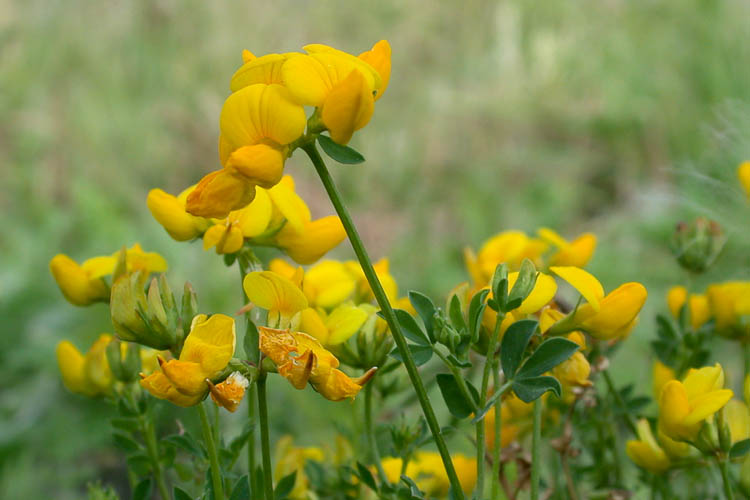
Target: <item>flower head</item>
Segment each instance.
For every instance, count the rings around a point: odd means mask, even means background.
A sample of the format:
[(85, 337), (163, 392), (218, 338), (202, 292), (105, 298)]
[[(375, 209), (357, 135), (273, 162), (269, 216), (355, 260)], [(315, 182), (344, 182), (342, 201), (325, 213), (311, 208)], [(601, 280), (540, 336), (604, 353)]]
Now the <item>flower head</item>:
[[(417, 451), (407, 465), (405, 474), (414, 480), (418, 487), (430, 497), (442, 497), (448, 494), (450, 486), (440, 455), (436, 452)], [(476, 483), (476, 460), (460, 454), (455, 454), (451, 457), (463, 490), (467, 494), (472, 491)], [(398, 483), (403, 463), (401, 458), (386, 458), (381, 462), (389, 482)]]
[(57, 345), (56, 354), (59, 367), (65, 387), (72, 392), (89, 396), (95, 396), (107, 393), (111, 387), (114, 380), (107, 360), (106, 351), (107, 346), (112, 339), (110, 334), (101, 334), (84, 356), (70, 341), (62, 341)]
[(638, 440), (629, 440), (626, 444), (626, 453), (636, 465), (657, 474), (663, 473), (670, 467), (671, 463), (669, 458), (665, 452), (659, 445), (654, 437), (647, 419), (640, 419), (637, 424)]
[(676, 286), (669, 289), (667, 293), (667, 304), (670, 311), (674, 318), (679, 319), (682, 308), (687, 304), (687, 309), (691, 326), (695, 331), (710, 320), (712, 315), (708, 297), (703, 294), (688, 294), (687, 289), (681, 286)]
[(569, 242), (563, 238), (553, 230), (548, 228), (540, 228), (537, 233), (541, 239), (553, 246), (556, 250), (549, 258), (549, 264), (555, 266), (566, 266), (585, 267), (591, 258), (595, 250), (597, 243), (597, 237), (592, 233), (585, 233), (581, 235), (574, 240)]

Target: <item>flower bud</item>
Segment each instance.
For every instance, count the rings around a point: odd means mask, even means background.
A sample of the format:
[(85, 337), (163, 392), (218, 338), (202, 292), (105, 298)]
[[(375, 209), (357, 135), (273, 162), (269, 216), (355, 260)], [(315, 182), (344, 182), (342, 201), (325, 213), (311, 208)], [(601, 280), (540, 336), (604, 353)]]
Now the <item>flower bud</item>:
[(112, 339), (107, 346), (106, 351), (106, 356), (111, 371), (115, 379), (124, 383), (130, 383), (136, 381), (141, 370), (141, 359), (140, 348), (137, 344), (131, 343), (123, 343), (116, 339)]
[(186, 282), (184, 286), (181, 308), (181, 312), (180, 316), (182, 321), (182, 328), (185, 336), (189, 335), (192, 320), (197, 314), (197, 295), (192, 286), (189, 282)]
[(691, 272), (698, 273), (703, 272), (710, 267), (718, 256), (726, 242), (726, 238), (719, 224), (704, 217), (698, 217), (693, 224), (682, 222), (678, 223), (672, 241), (672, 251), (681, 267)]

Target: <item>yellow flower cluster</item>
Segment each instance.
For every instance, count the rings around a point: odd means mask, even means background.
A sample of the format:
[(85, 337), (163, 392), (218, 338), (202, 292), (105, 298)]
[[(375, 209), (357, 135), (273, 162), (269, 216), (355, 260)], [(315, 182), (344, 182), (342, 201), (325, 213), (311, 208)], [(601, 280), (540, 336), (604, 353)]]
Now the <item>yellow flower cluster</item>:
[[(406, 467), (405, 474), (414, 480), (418, 487), (429, 497), (442, 497), (448, 494), (450, 486), (440, 455), (436, 452), (419, 451), (411, 458)], [(465, 493), (469, 494), (474, 488), (477, 478), (476, 459), (467, 457), (462, 454), (452, 454), (452, 459), (458, 478)], [(381, 463), (389, 481), (393, 483), (399, 483), (403, 462), (402, 458), (384, 458)]]
[(688, 294), (687, 290), (681, 286), (672, 287), (667, 294), (667, 304), (674, 317), (678, 318), (684, 306), (692, 328), (696, 330), (713, 319), (716, 332), (729, 338), (747, 340), (750, 336), (750, 324), (744, 318), (750, 314), (750, 281), (730, 281), (708, 285), (704, 294)]

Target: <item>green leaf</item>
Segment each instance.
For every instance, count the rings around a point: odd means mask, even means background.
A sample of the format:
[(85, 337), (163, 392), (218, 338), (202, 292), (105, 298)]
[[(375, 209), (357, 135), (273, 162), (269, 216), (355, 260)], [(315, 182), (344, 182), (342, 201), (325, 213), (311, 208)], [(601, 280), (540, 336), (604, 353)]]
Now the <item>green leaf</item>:
[(491, 283), (491, 287), (494, 300), (499, 308), (505, 309), (505, 305), (507, 301), (508, 287), (508, 278), (507, 280), (508, 270), (507, 265), (504, 263), (497, 266), (494, 273)]
[(329, 157), (338, 162), (344, 164), (358, 164), (366, 161), (362, 154), (350, 147), (338, 144), (329, 137), (322, 134), (318, 136), (318, 141), (322, 149)]
[(490, 291), (485, 289), (474, 295), (470, 303), (468, 316), (469, 318), (469, 330), (471, 337), (471, 342), (474, 343), (478, 342), (482, 316), (486, 307), (485, 300)]
[(274, 491), (274, 500), (282, 500), (288, 497), (294, 487), (297, 475), (297, 471), (295, 471), (290, 474), (286, 476), (279, 480), (276, 487)]
[(115, 445), (117, 447), (124, 451), (129, 452), (137, 451), (142, 448), (135, 440), (128, 436), (122, 435), (124, 434), (114, 433), (112, 437)]
[(149, 499), (151, 495), (152, 483), (151, 478), (146, 478), (136, 485), (133, 491), (133, 500), (145, 500)]
[(456, 330), (462, 333), (466, 331), (467, 327), (462, 310), (461, 306), (461, 302), (457, 295), (453, 295), (450, 302), (449, 307), (449, 316), (451, 321), (453, 325)]
[(536, 377), (550, 370), (569, 358), (575, 352), (579, 349), (578, 344), (562, 337), (555, 337), (545, 340), (526, 361), (519, 371), (516, 377), (518, 379), (523, 379)]
[(474, 411), (475, 407), (474, 403), (466, 399), (462, 393), (453, 375), (443, 373), (436, 376), (437, 383), (447, 407), (452, 415), (460, 419), (466, 418)]
[(521, 363), (526, 348), (538, 325), (538, 321), (531, 319), (527, 319), (514, 322), (510, 325), (505, 333), (501, 342), (500, 360), (503, 371), (507, 379), (512, 379)]
[(522, 401), (529, 403), (539, 398), (547, 391), (552, 391), (560, 398), (562, 389), (560, 383), (554, 377), (548, 376), (540, 376), (513, 381), (512, 386), (513, 390)]
[(173, 494), (174, 500), (193, 500), (193, 498), (186, 492), (178, 487), (174, 487), (173, 492)]
[(186, 433), (184, 434), (174, 434), (162, 438), (162, 442), (168, 443), (175, 447), (182, 449), (193, 455), (204, 457), (206, 457), (205, 453), (195, 440), (190, 434)]
[(431, 340), (434, 342), (433, 327), (433, 317), (435, 313), (435, 306), (431, 299), (422, 293), (415, 291), (409, 291), (408, 296), (411, 303), (419, 315)]
[(111, 425), (115, 428), (129, 432), (134, 432), (138, 430), (139, 424), (136, 418), (112, 418), (110, 421)]
[(498, 398), (502, 397), (502, 396), (506, 391), (504, 390), (499, 392), (494, 392), (490, 398), (486, 401), (485, 406), (478, 411), (474, 417), (471, 422), (475, 424), (476, 423), (482, 420), (485, 416), (495, 404)]
[[(427, 363), (431, 359), (433, 352), (432, 346), (425, 346), (410, 344), (408, 346), (417, 367)], [(389, 355), (398, 361), (403, 362), (403, 359), (399, 350), (396, 346), (390, 353)]]
[(431, 342), (429, 338), (416, 321), (408, 312), (400, 309), (395, 309), (394, 312), (396, 316), (404, 334), (407, 338), (420, 345), (426, 346), (430, 346)]
[(459, 368), (469, 368), (474, 365), (468, 360), (462, 360), (457, 358), (454, 354), (450, 354), (447, 358), (450, 363), (454, 366), (458, 367)]
[(524, 259), (521, 265), (518, 277), (513, 287), (509, 293), (507, 301), (504, 305), (504, 312), (510, 311), (520, 306), (523, 301), (529, 296), (535, 286), (538, 274), (534, 265), (529, 259)]
[(377, 493), (378, 489), (377, 484), (370, 470), (365, 466), (361, 462), (357, 461), (357, 471), (356, 473), (357, 477), (371, 489)]
[(236, 482), (234, 486), (229, 500), (250, 500), (250, 496), (249, 479), (247, 475), (244, 475)]
[(750, 450), (750, 439), (746, 439), (739, 441), (732, 446), (729, 453), (730, 458), (733, 459), (741, 457), (747, 454)]
[(246, 356), (252, 360), (257, 360), (259, 356), (259, 350), (258, 346), (259, 342), (259, 334), (256, 326), (252, 320), (246, 314), (246, 330), (243, 342), (243, 346)]

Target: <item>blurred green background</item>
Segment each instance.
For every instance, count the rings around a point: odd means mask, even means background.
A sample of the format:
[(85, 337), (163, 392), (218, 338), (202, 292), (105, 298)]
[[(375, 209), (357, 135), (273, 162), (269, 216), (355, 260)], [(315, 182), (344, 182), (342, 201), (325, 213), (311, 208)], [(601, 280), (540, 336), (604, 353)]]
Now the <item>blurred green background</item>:
[[(207, 2), (203, 0), (113, 2), (1, 0), (0, 9), (0, 259), (0, 497), (9, 498), (79, 498), (87, 480), (122, 476), (122, 457), (111, 448), (104, 403), (73, 396), (62, 389), (54, 357), (55, 343), (66, 337), (82, 348), (110, 326), (107, 307), (75, 308), (65, 302), (48, 272), (48, 260), (61, 251), (80, 261), (136, 242), (167, 257), (174, 286), (189, 279), (199, 291), (202, 311), (233, 312), (240, 303), (236, 273), (198, 245), (172, 241), (146, 210), (145, 193), (154, 186), (176, 193), (218, 166), (216, 149), (218, 114), (244, 47), (258, 54), (296, 50), (308, 42), (326, 43), (357, 54), (384, 37), (393, 47), (393, 79), (370, 124), (351, 143), (369, 159), (363, 166), (332, 166), (373, 257), (389, 256), (402, 289), (418, 288), (438, 299), (466, 277), (460, 252), (501, 230), (553, 227), (569, 238), (589, 229), (599, 235), (599, 247), (590, 267), (608, 289), (630, 279), (645, 282), (651, 294), (640, 324), (613, 367), (620, 377), (650, 388), (648, 341), (654, 336), (653, 313), (662, 307), (665, 287), (686, 280), (668, 252), (668, 239), (676, 221), (706, 214), (723, 224), (730, 241), (713, 275), (695, 283), (750, 275), (747, 226), (750, 211), (734, 175), (739, 161), (750, 158), (750, 3), (741, 1), (646, 0), (405, 2), (390, 0), (363, 4), (347, 1)], [(324, 402), (310, 391), (291, 394), (283, 381), (272, 381), (275, 432), (296, 431), (303, 443), (314, 444), (330, 432), (329, 413), (348, 419), (350, 404)], [(298, 155), (286, 164), (317, 217), (333, 211), (305, 158)], [(333, 255), (351, 258), (351, 249), (344, 243)], [(638, 370), (627, 369), (629, 360), (640, 364)]]

